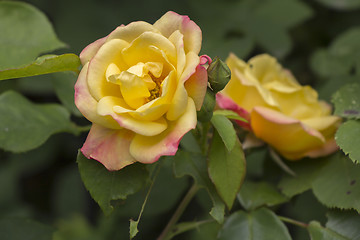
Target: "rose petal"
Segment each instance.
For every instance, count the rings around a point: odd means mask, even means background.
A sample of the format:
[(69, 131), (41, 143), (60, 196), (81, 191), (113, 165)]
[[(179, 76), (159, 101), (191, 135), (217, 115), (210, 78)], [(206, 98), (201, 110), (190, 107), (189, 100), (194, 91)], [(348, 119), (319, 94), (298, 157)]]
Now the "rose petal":
[(116, 64), (119, 69), (123, 71), (127, 69), (127, 65), (123, 62), (121, 54), (122, 49), (128, 46), (128, 43), (122, 40), (115, 39), (105, 43), (91, 60), (89, 64), (89, 69), (87, 77), (88, 84), (91, 95), (97, 100), (99, 100), (105, 96), (120, 96), (120, 89), (115, 84), (109, 83), (106, 79), (106, 71), (109, 65), (112, 63)]
[(188, 96), (192, 98), (193, 99), (195, 103), (196, 109), (198, 111), (201, 109), (204, 99), (207, 87), (208, 79), (207, 71), (205, 67), (198, 65), (195, 72), (185, 83), (185, 89), (187, 90)]
[(172, 33), (179, 29), (184, 36), (184, 44), (185, 54), (191, 51), (195, 53), (195, 54), (199, 54), (201, 48), (202, 34), (201, 29), (194, 22), (190, 20), (188, 16), (183, 16), (171, 11), (170, 11), (165, 14), (158, 20), (154, 23), (154, 27), (158, 29), (164, 36), (168, 38)]
[(118, 27), (112, 32), (110, 33), (108, 37), (108, 41), (112, 40), (113, 39), (121, 39), (130, 43), (135, 39), (145, 32), (149, 32), (160, 33), (158, 29), (156, 29), (153, 25), (143, 21), (135, 21), (137, 22), (132, 22), (127, 25), (122, 25)]
[(303, 120), (308, 118), (325, 116), (330, 114), (329, 110), (332, 109), (328, 105), (318, 101), (318, 95), (316, 91), (309, 86), (305, 86), (291, 92), (286, 92), (272, 91), (272, 95), (278, 103), (280, 111), (286, 115), (294, 118)]
[(270, 92), (262, 87), (258, 81), (252, 76), (245, 76), (243, 71), (246, 67), (245, 63), (241, 60), (237, 58), (234, 54), (230, 54), (230, 55), (226, 61), (228, 65), (232, 72), (231, 78), (229, 82), (226, 86), (221, 92), (221, 93), (230, 98), (244, 109), (249, 112), (256, 106), (265, 106), (270, 108), (277, 109), (277, 103), (272, 97)]
[(100, 39), (99, 39), (85, 47), (80, 54), (80, 60), (83, 66), (84, 65), (95, 55), (99, 49), (105, 42), (107, 38), (108, 37), (104, 37)]
[(305, 156), (307, 152), (322, 147), (325, 142), (325, 139), (319, 131), (306, 126), (298, 120), (286, 116), (279, 112), (263, 107), (255, 107), (251, 113), (251, 126), (255, 135), (266, 142), (271, 145), (284, 156), (290, 160), (295, 160)]
[(93, 124), (91, 129), (83, 146), (81, 149), (82, 152), (87, 158), (91, 158), (96, 160), (103, 164), (108, 170), (118, 170), (122, 168), (135, 162), (136, 160), (131, 155), (129, 151), (130, 144), (135, 134), (131, 132), (124, 129), (118, 130), (112, 130), (101, 126), (96, 124)]
[(158, 119), (151, 121), (144, 121), (136, 119), (127, 113), (119, 114), (114, 113), (114, 106), (124, 106), (124, 100), (120, 98), (112, 96), (108, 96), (101, 99), (98, 104), (97, 109), (98, 114), (102, 116), (110, 116), (122, 127), (135, 132), (136, 133), (146, 136), (151, 136), (159, 134), (164, 131), (167, 127), (167, 121), (162, 117)]
[(333, 138), (335, 133), (337, 130), (340, 124), (342, 119), (340, 117), (336, 116), (325, 116), (321, 117), (316, 117), (308, 119), (302, 120), (303, 123), (311, 128), (318, 130), (323, 136), (327, 139)]
[(144, 32), (130, 44), (130, 46), (123, 50), (122, 55), (123, 53), (123, 58), (129, 66), (136, 65), (139, 61), (144, 63), (149, 62), (166, 62), (163, 58), (163, 52), (170, 63), (175, 66), (177, 53), (175, 47), (171, 41), (160, 34), (152, 32)]
[(117, 122), (112, 119), (111, 117), (107, 116), (101, 116), (97, 114), (97, 102), (92, 96), (89, 91), (86, 79), (89, 63), (86, 63), (83, 67), (78, 77), (77, 81), (75, 85), (75, 103), (80, 112), (90, 121), (94, 123), (109, 127), (107, 128), (119, 129), (120, 127)]
[(183, 36), (178, 29), (177, 31), (176, 31), (170, 35), (169, 40), (173, 43), (176, 48), (177, 54), (177, 65), (176, 67), (178, 75), (177, 78), (179, 78), (183, 71), (186, 63), (186, 57), (184, 47)]
[(311, 151), (306, 154), (306, 156), (313, 158), (315, 158), (325, 156), (330, 154), (333, 153), (339, 149), (338, 144), (337, 146), (336, 142), (334, 138), (330, 139), (322, 146), (323, 147)]
[[(300, 89), (301, 87), (297, 81), (288, 70), (283, 69), (281, 65), (277, 62), (276, 58), (273, 57), (267, 54), (261, 54), (254, 57), (249, 60), (246, 69), (243, 71), (251, 73), (263, 86), (267, 86), (268, 84), (277, 83), (281, 83), (281, 89), (291, 92), (293, 88), (294, 89)], [(279, 85), (274, 85), (274, 87), (277, 86), (279, 87)]]
[(133, 140), (130, 147), (130, 152), (132, 156), (140, 162), (145, 163), (152, 163), (158, 160), (160, 156), (169, 155), (175, 155), (178, 148), (179, 143), (184, 134), (190, 130), (195, 128), (197, 123), (195, 104), (191, 98), (188, 98), (188, 104), (184, 113), (180, 118), (173, 122), (169, 122), (168, 128), (162, 133), (158, 135), (149, 137), (144, 136), (140, 135), (136, 135)]
[(249, 112), (242, 108), (234, 102), (231, 98), (227, 97), (224, 94), (218, 93), (216, 95), (216, 101), (218, 105), (220, 108), (230, 110), (235, 112), (241, 117), (247, 120), (248, 122), (249, 123), (242, 122), (244, 121), (235, 120), (238, 124), (240, 126), (247, 130), (251, 131), (250, 119), (250, 115)]
[(168, 111), (166, 116), (168, 120), (172, 121), (177, 119), (182, 113), (183, 115), (184, 110), (186, 107), (188, 94), (185, 88), (184, 83), (195, 73), (196, 69), (200, 62), (200, 57), (192, 52), (189, 52), (186, 56), (186, 65), (183, 73), (178, 81), (178, 87), (177, 85), (176, 91), (173, 98), (171, 102), (171, 105)]

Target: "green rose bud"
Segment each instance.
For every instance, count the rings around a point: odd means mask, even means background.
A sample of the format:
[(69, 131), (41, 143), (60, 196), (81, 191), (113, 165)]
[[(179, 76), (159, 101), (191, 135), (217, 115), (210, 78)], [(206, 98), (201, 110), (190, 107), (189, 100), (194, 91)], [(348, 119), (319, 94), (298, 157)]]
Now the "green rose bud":
[(209, 66), (207, 70), (208, 74), (208, 79), (211, 87), (214, 92), (216, 93), (222, 90), (226, 85), (229, 81), (231, 77), (231, 72), (229, 68), (226, 64), (226, 63), (221, 60), (217, 57), (215, 57), (211, 64)]
[(203, 104), (200, 110), (200, 111), (197, 112), (197, 117), (199, 121), (204, 122), (209, 122), (212, 117), (216, 102), (215, 94), (208, 86), (205, 96)]

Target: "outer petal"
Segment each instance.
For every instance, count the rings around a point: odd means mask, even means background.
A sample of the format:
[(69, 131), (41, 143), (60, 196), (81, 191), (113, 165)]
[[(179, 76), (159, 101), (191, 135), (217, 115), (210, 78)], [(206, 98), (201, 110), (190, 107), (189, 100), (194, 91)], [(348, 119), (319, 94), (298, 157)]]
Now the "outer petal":
[(122, 106), (125, 104), (123, 100), (117, 97), (112, 96), (108, 96), (103, 98), (99, 101), (97, 111), (99, 115), (104, 116), (110, 116), (122, 127), (135, 132), (136, 133), (146, 136), (151, 136), (159, 134), (165, 130), (168, 125), (166, 120), (162, 117), (156, 120), (152, 121), (145, 121), (136, 119), (127, 113), (119, 114), (114, 113), (114, 106)]
[(338, 128), (341, 122), (341, 118), (337, 116), (325, 116), (323, 117), (317, 117), (309, 119), (303, 120), (302, 121), (303, 123), (312, 128), (317, 130), (322, 133), (323, 136), (327, 139), (333, 139), (334, 135)]
[(316, 149), (321, 148), (325, 142), (325, 140), (322, 134), (316, 130), (306, 126), (296, 119), (290, 118), (277, 111), (262, 107), (255, 107), (251, 114), (251, 126), (255, 135), (271, 145), (284, 156), (290, 160), (295, 160), (305, 156), (307, 152)]
[(89, 69), (87, 77), (88, 84), (91, 95), (97, 100), (100, 100), (102, 97), (111, 95), (112, 96), (120, 96), (120, 90), (117, 86), (112, 83), (107, 82), (106, 77), (106, 71), (109, 65), (112, 63), (116, 64), (119, 69), (122, 70), (127, 69), (122, 60), (121, 51), (124, 48), (128, 46), (128, 42), (119, 39), (115, 39), (105, 43), (91, 60), (89, 64)]
[(198, 111), (200, 110), (203, 103), (207, 87), (208, 79), (207, 71), (205, 67), (199, 65), (196, 67), (196, 71), (185, 83), (185, 89), (187, 90), (188, 96), (192, 98), (193, 99), (195, 103), (196, 109)]
[(335, 139), (331, 138), (333, 139), (328, 140), (321, 148), (313, 150), (307, 153), (306, 156), (308, 156), (312, 158), (315, 158), (325, 156), (330, 154), (333, 153), (339, 149), (338, 145), (336, 143)]
[(171, 11), (170, 11), (165, 14), (157, 21), (154, 23), (154, 27), (158, 29), (164, 36), (168, 38), (172, 33), (179, 29), (184, 36), (184, 45), (185, 53), (192, 51), (197, 54), (199, 53), (201, 48), (202, 34), (200, 27), (190, 20), (188, 16), (183, 16)]
[(85, 48), (84, 48), (80, 54), (80, 58), (82, 65), (84, 65), (96, 54), (99, 49), (105, 42), (107, 38), (108, 37), (104, 37), (100, 39), (99, 39), (94, 42), (90, 44)]
[(138, 135), (135, 136), (131, 144), (130, 148), (130, 152), (133, 157), (137, 159), (137, 161), (144, 163), (152, 163), (158, 160), (160, 156), (167, 155), (174, 155), (177, 151), (179, 143), (184, 134), (188, 132), (189, 130), (194, 129), (197, 123), (195, 104), (191, 98), (188, 98), (188, 104), (185, 112), (180, 118), (173, 122), (170, 122), (168, 128), (162, 133), (156, 136), (149, 137)]
[(97, 112), (97, 106), (98, 102), (92, 96), (89, 91), (86, 79), (89, 63), (86, 63), (79, 74), (78, 79), (75, 85), (75, 103), (80, 112), (90, 121), (94, 123), (114, 129), (119, 129), (120, 127), (118, 123), (108, 116), (100, 116)]
[(185, 88), (184, 83), (195, 73), (196, 69), (200, 62), (200, 57), (195, 54), (191, 52), (186, 55), (186, 65), (184, 71), (179, 79), (177, 84), (176, 91), (173, 98), (169, 109), (167, 113), (167, 119), (171, 121), (176, 120), (182, 113), (183, 115), (184, 110), (186, 107), (188, 94)]
[(152, 32), (159, 33), (159, 30), (158, 30), (152, 25), (146, 22), (142, 21), (135, 21), (137, 22), (132, 22), (127, 25), (122, 25), (118, 27), (112, 32), (109, 35), (108, 40), (115, 39), (121, 39), (126, 41), (130, 43), (131, 42), (143, 33), (146, 32)]
[(81, 149), (82, 153), (88, 158), (91, 158), (97, 160), (103, 164), (108, 170), (118, 170), (122, 168), (135, 162), (136, 160), (130, 155), (129, 150), (130, 144), (135, 134), (131, 132), (124, 129), (118, 130), (113, 130), (99, 126), (101, 125), (93, 124), (85, 143)]
[[(250, 122), (250, 116), (249, 112), (242, 108), (238, 105), (231, 99), (220, 93), (216, 94), (216, 100), (219, 107), (225, 109), (230, 110), (235, 112), (241, 117), (249, 121)], [(246, 129), (251, 131), (251, 127), (250, 123), (246, 123), (239, 121), (236, 120), (236, 121), (239, 125), (240, 126)]]

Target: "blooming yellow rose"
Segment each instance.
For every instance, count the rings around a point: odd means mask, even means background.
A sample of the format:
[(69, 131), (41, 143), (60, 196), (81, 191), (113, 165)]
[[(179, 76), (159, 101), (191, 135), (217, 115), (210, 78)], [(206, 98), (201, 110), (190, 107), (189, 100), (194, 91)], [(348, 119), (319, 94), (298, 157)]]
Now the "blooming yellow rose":
[(232, 72), (232, 76), (230, 81), (223, 91), (217, 95), (217, 103), (222, 108), (232, 110), (236, 112), (241, 116), (249, 120), (249, 124), (240, 123), (242, 126), (253, 132), (256, 137), (262, 140), (270, 145), (282, 155), (289, 160), (296, 160), (306, 156), (313, 157), (323, 156), (332, 152), (337, 149), (334, 139), (335, 132), (341, 120), (339, 117), (331, 115), (331, 108), (327, 103), (318, 100), (318, 95), (316, 91), (309, 86), (301, 86), (289, 71), (285, 70), (273, 57), (265, 54), (257, 56), (251, 59), (247, 63), (237, 58), (234, 54), (230, 54), (227, 63)]
[(77, 107), (87, 119), (93, 123), (91, 130), (81, 150), (86, 157), (98, 160), (109, 170), (118, 170), (134, 162), (151, 163), (156, 162), (161, 155), (173, 155), (177, 152), (179, 142), (184, 134), (195, 127), (197, 123), (196, 110), (200, 110), (207, 87), (207, 71), (202, 65), (210, 59), (206, 56), (198, 57), (201, 46), (202, 34), (200, 28), (186, 16), (182, 16), (172, 12), (168, 12), (152, 25), (143, 21), (133, 22), (125, 26), (121, 25), (106, 37), (98, 40), (88, 46), (81, 52), (80, 57), (83, 66), (75, 86), (75, 102)]

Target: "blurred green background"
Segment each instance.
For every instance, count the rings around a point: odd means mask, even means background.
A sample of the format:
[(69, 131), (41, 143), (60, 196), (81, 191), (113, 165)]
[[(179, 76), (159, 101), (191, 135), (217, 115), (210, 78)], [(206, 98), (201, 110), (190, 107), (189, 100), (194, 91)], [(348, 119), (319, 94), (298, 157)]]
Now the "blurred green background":
[[(225, 60), (230, 51), (245, 60), (257, 54), (266, 52), (277, 57), (284, 67), (291, 69), (297, 79), (303, 84), (310, 84), (318, 90), (322, 99), (329, 100), (332, 94), (344, 83), (358, 81), (360, 73), (360, 1), (313, 0), (226, 0), (222, 1), (206, 0), (184, 0), (180, 1), (158, 0), (119, 1), (111, 0), (33, 0), (24, 2), (32, 4), (46, 14), (53, 25), (59, 38), (69, 46), (55, 53), (72, 53), (79, 54), (86, 45), (108, 34), (119, 25), (141, 20), (153, 23), (166, 12), (171, 10), (183, 15), (187, 15), (200, 26), (203, 32), (203, 44), (202, 53), (213, 57), (218, 56)], [(84, 188), (77, 169), (76, 160), (77, 151), (85, 140), (86, 134), (77, 137), (64, 133), (54, 135), (40, 148), (21, 154), (12, 154), (8, 152), (0, 151), (0, 219), (25, 216), (47, 225), (50, 233), (56, 231), (55, 240), (104, 239), (128, 239), (128, 221), (131, 217), (136, 219), (146, 192), (141, 192), (129, 198), (125, 207), (123, 202), (119, 202), (119, 209), (110, 217), (104, 216)], [(165, 164), (150, 196), (149, 202), (139, 226), (140, 232), (136, 239), (156, 239), (191, 182), (189, 179), (172, 179), (171, 160), (164, 158)], [(60, 102), (55, 92), (59, 83), (57, 74), (0, 82), (0, 92), (10, 89), (17, 90), (35, 102)], [(299, 220), (306, 221), (313, 219), (324, 222), (325, 210), (309, 192), (295, 199), (280, 210)], [(203, 219), (207, 217), (211, 205), (205, 193), (200, 192), (196, 199), (186, 212), (183, 220)], [(209, 224), (177, 239), (216, 239), (217, 224)], [(257, 175), (265, 165), (252, 162), (249, 166), (249, 174)], [(308, 239), (306, 232), (291, 228), (295, 239)], [(73, 116), (73, 120), (82, 125), (89, 124), (85, 119)], [(165, 193), (170, 189), (178, 189), (171, 197)], [(19, 227), (33, 224), (19, 222)], [(7, 229), (0, 224), (0, 232)], [(68, 93), (73, 94), (71, 84)]]

